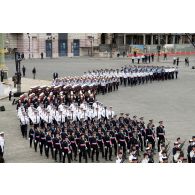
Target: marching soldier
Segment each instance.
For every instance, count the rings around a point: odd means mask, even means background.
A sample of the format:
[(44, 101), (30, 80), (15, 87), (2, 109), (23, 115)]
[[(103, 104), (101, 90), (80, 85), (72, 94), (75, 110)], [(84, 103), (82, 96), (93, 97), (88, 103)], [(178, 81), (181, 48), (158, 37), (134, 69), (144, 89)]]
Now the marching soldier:
[(61, 147), (60, 138), (59, 134), (56, 134), (56, 137), (53, 138), (53, 144), (54, 156), (56, 163), (57, 161), (57, 156), (59, 153), (59, 160), (61, 163)]
[(109, 133), (109, 131), (107, 131), (105, 137), (104, 138), (105, 152), (105, 158), (106, 162), (108, 159), (107, 156), (109, 151), (109, 160), (112, 161), (112, 146), (111, 139)]
[(39, 133), (40, 138), (39, 136), (39, 142), (40, 154), (42, 157), (43, 149), (44, 145), (45, 146), (46, 137), (44, 131), (43, 133), (43, 129), (40, 129), (40, 135)]
[(37, 145), (39, 141), (40, 136), (40, 132), (37, 127), (35, 127), (35, 131), (34, 136), (35, 134), (34, 139), (34, 147), (36, 153), (37, 151)]
[(126, 153), (127, 145), (124, 134), (123, 133), (123, 128), (121, 128), (119, 133), (118, 134), (118, 143), (119, 147), (122, 147), (123, 151), (123, 153), (126, 159)]
[(161, 143), (165, 143), (165, 132), (163, 124), (163, 121), (161, 121), (160, 120), (159, 125), (156, 129), (156, 133), (158, 141), (158, 152), (160, 152), (160, 145)]
[(27, 138), (27, 130), (29, 122), (29, 118), (28, 118), (26, 113), (24, 111), (23, 114), (20, 118), (21, 126), (21, 130), (23, 138)]
[(73, 159), (72, 156), (73, 153), (74, 155), (74, 161), (77, 161), (77, 148), (76, 137), (74, 132), (71, 132), (73, 133), (69, 136), (69, 140), (71, 144), (72, 151), (71, 155), (71, 159)]
[(51, 131), (48, 131), (46, 136), (45, 147), (45, 154), (48, 159), (49, 157), (49, 150), (51, 150), (52, 159), (53, 157), (54, 159), (53, 152), (53, 143), (52, 138)]
[(92, 162), (94, 162), (94, 155), (96, 152), (96, 161), (99, 162), (99, 151), (96, 135), (95, 131), (93, 134), (93, 136), (90, 140), (91, 147), (92, 151), (92, 155), (91, 159), (92, 157)]
[(98, 133), (96, 134), (98, 146), (100, 150), (102, 153), (102, 158), (104, 158), (104, 143), (103, 139), (104, 137), (102, 133), (101, 128), (99, 128), (98, 131)]
[(83, 133), (81, 136), (81, 140), (80, 138), (78, 146), (79, 150), (79, 163), (83, 162), (81, 161), (82, 157), (85, 159), (85, 163), (87, 163), (87, 154), (86, 150), (87, 150), (85, 137)]
[(68, 163), (71, 163), (71, 144), (68, 138), (69, 137), (64, 137), (66, 138), (62, 139), (61, 144), (61, 152), (60, 156), (62, 153), (63, 159), (63, 163), (65, 163), (65, 161), (66, 155), (68, 159)]
[(118, 141), (117, 143), (116, 135), (114, 130), (113, 128), (110, 132), (110, 137), (111, 135), (110, 139), (111, 137), (111, 143), (114, 148), (115, 156), (117, 156), (117, 147)]
[(148, 124), (148, 128), (146, 130), (146, 141), (152, 144), (152, 148), (154, 151), (155, 147), (155, 141), (154, 134), (152, 128), (152, 124)]
[(34, 138), (35, 134), (35, 132), (33, 128), (32, 129), (32, 125), (30, 125), (29, 135), (30, 147), (32, 147), (32, 142)]

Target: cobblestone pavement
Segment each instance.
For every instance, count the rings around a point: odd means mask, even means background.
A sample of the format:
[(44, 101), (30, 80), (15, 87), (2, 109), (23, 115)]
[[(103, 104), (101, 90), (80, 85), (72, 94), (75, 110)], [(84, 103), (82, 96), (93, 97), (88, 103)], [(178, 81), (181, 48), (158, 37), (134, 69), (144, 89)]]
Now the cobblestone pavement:
[[(121, 112), (130, 113), (131, 118), (133, 115), (144, 116), (146, 122), (150, 119), (154, 119), (155, 124), (157, 125), (159, 120), (163, 120), (166, 128), (166, 137), (172, 142), (171, 147), (176, 138), (180, 136), (183, 140), (187, 139), (185, 146), (186, 149), (188, 140), (193, 135), (195, 135), (195, 119), (194, 121), (195, 105), (194, 101), (195, 99), (195, 70), (184, 66), (183, 61), (179, 68), (179, 78), (175, 80), (160, 82), (133, 87), (120, 87), (118, 91), (102, 96), (100, 94), (97, 99), (106, 105), (112, 105), (117, 114)], [(67, 59), (35, 60), (23, 61), (27, 69), (27, 77), (33, 77), (28, 71), (36, 64), (38, 72), (37, 78), (48, 80), (52, 78), (53, 71), (57, 71), (61, 75), (81, 75), (84, 71), (103, 68), (119, 68), (123, 65), (131, 63), (129, 59), (102, 59), (80, 58)], [(6, 145), (6, 151), (5, 156), (6, 162), (50, 162), (54, 162), (53, 160), (42, 157), (32, 149), (30, 149), (28, 141), (22, 138), (19, 127), (19, 123), (16, 116), (15, 106), (12, 106), (10, 102), (6, 99), (0, 101), (0, 105), (5, 105), (6, 111), (4, 112), (0, 112), (0, 131), (5, 131)], [(155, 62), (154, 64), (165, 65), (172, 65), (172, 60), (168, 59), (167, 63), (163, 61), (159, 63)], [(12, 72), (14, 72), (13, 66), (11, 66), (11, 61), (7, 61), (10, 70), (9, 75), (11, 76)], [(32, 85), (29, 81), (29, 87)], [(182, 61), (185, 57), (181, 57)], [(191, 56), (190, 59), (195, 59)], [(105, 162), (103, 159), (101, 162)]]

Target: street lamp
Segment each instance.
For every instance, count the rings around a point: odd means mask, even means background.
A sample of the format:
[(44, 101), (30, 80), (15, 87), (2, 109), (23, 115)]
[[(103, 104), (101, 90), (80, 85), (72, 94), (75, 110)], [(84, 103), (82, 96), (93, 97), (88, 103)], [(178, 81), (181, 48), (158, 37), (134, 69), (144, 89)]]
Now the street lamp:
[(91, 47), (91, 58), (93, 55), (93, 45), (94, 37), (92, 36), (88, 36), (89, 41), (90, 39)]
[(31, 34), (27, 33), (29, 41), (29, 60), (30, 58), (30, 35)]
[(51, 36), (49, 36), (47, 40), (51, 40), (51, 54), (50, 56), (52, 59), (53, 55), (53, 40), (55, 40), (55, 37)]
[(112, 54), (113, 48), (114, 37), (115, 37), (113, 33), (111, 36), (110, 52), (110, 58), (112, 58)]

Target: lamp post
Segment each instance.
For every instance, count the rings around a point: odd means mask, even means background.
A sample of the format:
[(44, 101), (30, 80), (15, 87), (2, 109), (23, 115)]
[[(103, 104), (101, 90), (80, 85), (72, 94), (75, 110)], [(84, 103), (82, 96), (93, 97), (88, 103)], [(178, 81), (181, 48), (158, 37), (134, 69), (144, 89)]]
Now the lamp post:
[(89, 41), (90, 39), (91, 47), (91, 58), (93, 55), (93, 45), (94, 37), (92, 36), (88, 36)]
[(54, 36), (50, 36), (46, 39), (49, 40), (51, 40), (51, 53), (50, 57), (53, 58), (53, 40), (55, 40), (55, 37)]
[(27, 33), (29, 41), (29, 60), (30, 58), (30, 35), (31, 34)]
[(110, 51), (110, 58), (112, 58), (113, 43), (114, 35), (113, 33), (111, 36), (111, 38)]
[[(3, 80), (5, 79), (6, 81), (8, 78), (8, 69), (5, 64), (5, 56), (4, 41), (4, 36), (1, 32), (0, 35), (0, 71), (3, 71), (3, 77), (2, 81)], [(1, 79), (0, 81), (1, 82)]]

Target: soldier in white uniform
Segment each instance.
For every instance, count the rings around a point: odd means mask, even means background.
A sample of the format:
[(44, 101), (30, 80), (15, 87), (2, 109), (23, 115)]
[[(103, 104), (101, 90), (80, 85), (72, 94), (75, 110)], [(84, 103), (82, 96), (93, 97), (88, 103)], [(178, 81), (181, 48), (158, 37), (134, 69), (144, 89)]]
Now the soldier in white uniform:
[(4, 136), (4, 132), (0, 132), (0, 158), (3, 158), (4, 152), (4, 147), (5, 143)]

